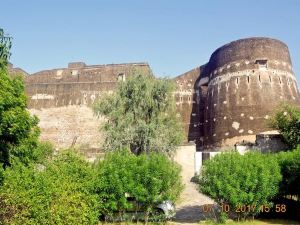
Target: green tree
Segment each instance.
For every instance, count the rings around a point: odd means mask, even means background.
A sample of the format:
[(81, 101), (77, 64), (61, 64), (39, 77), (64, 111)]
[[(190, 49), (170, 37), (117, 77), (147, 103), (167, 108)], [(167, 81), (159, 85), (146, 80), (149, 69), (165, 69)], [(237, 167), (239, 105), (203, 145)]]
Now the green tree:
[(181, 124), (176, 116), (175, 103), (172, 94), (174, 87), (173, 83), (169, 80), (165, 79), (155, 79), (152, 75), (132, 75), (132, 78), (125, 82), (121, 82), (118, 88), (114, 94), (109, 95), (104, 98), (94, 106), (94, 110), (97, 115), (101, 115), (106, 117), (107, 121), (103, 127), (106, 135), (105, 146), (105, 150), (119, 150), (125, 148), (129, 148), (133, 153), (138, 154), (151, 151), (160, 152), (171, 154), (181, 142), (183, 138), (183, 130)]
[(280, 168), (274, 156), (268, 155), (264, 155), (258, 152), (247, 153), (243, 156), (236, 152), (230, 152), (228, 153), (223, 153), (204, 163), (200, 178), (200, 191), (209, 196), (219, 203), (221, 205), (227, 204), (230, 206), (231, 212), (235, 213), (240, 218), (244, 218), (248, 216), (253, 216), (258, 214), (263, 206), (270, 207), (272, 204), (272, 198), (279, 192), (279, 184), (281, 180)]
[(270, 122), (270, 126), (275, 129), (279, 131), (282, 135), (286, 143), (292, 148), (296, 148), (300, 143), (300, 107), (298, 106), (294, 106), (286, 104), (284, 104), (276, 111), (275, 115), (271, 118)]
[(5, 179), (2, 187), (0, 187), (0, 224), (93, 224), (97, 224), (99, 211), (97, 197), (93, 192), (93, 168), (84, 159), (71, 152), (63, 152), (53, 158), (53, 160), (47, 161), (44, 165), (40, 164), (30, 164), (26, 166), (21, 163), (16, 163), (6, 169), (4, 173)]
[(34, 148), (38, 146), (39, 127), (37, 127), (38, 121), (37, 117), (32, 117), (26, 109), (26, 97), (24, 91), (24, 85), (21, 77), (17, 77), (13, 79), (9, 76), (6, 66), (8, 59), (10, 55), (9, 51), (11, 44), (10, 38), (4, 36), (3, 30), (0, 28), (0, 163), (3, 163), (5, 167), (10, 164), (13, 158), (18, 158), (26, 163), (30, 159), (34, 158), (33, 155)]
[(107, 153), (104, 160), (99, 163), (96, 168), (95, 191), (98, 193), (101, 204), (100, 205), (100, 213), (103, 215), (108, 215), (112, 216), (115, 214), (122, 216), (129, 209), (133, 207), (132, 202), (128, 201), (127, 196), (129, 196), (133, 198), (142, 205), (145, 213), (145, 219), (147, 220), (150, 212), (152, 212), (157, 204), (165, 200), (170, 200), (174, 202), (177, 200), (182, 189), (180, 173), (180, 167), (166, 156), (162, 154), (152, 153), (137, 156), (133, 154), (129, 151), (118, 151), (110, 153)]

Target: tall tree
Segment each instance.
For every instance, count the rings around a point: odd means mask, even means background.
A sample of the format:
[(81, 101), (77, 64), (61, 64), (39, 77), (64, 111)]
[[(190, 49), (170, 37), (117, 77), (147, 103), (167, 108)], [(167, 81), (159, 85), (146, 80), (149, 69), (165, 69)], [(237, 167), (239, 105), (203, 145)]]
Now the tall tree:
[(296, 105), (295, 106), (293, 105), (283, 104), (275, 113), (272, 117), (269, 126), (279, 131), (282, 135), (284, 140), (291, 148), (296, 148), (298, 144), (299, 146), (300, 144), (300, 107)]
[(34, 157), (33, 149), (37, 146), (39, 131), (37, 125), (38, 121), (37, 117), (32, 117), (29, 113), (26, 108), (27, 105), (23, 82), (21, 77), (17, 77), (13, 79), (9, 76), (6, 66), (10, 56), (11, 38), (5, 36), (3, 30), (0, 28), (0, 162), (6, 166), (10, 164), (11, 158), (15, 156), (25, 162)]
[(94, 105), (94, 111), (98, 114), (106, 117), (107, 121), (103, 127), (106, 135), (105, 145), (105, 149), (110, 151), (128, 148), (135, 154), (146, 153), (152, 151), (165, 153), (171, 155), (183, 139), (183, 132), (182, 125), (176, 116), (175, 103), (173, 95), (174, 85), (169, 79), (156, 79), (152, 76), (148, 74), (140, 75), (133, 74), (129, 80), (125, 82), (120, 82), (119, 86), (115, 93), (107, 96)]

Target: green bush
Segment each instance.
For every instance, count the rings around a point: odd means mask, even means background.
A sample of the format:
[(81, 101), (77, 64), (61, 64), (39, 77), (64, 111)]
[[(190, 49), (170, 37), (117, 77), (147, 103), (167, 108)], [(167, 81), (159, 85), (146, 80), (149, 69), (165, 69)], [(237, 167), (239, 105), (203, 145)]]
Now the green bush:
[(125, 196), (131, 196), (138, 202), (142, 204), (145, 210), (145, 219), (147, 220), (149, 214), (154, 208), (156, 204), (168, 199), (174, 202), (176, 201), (182, 188), (180, 176), (180, 167), (172, 161), (168, 159), (165, 155), (154, 153), (148, 155), (144, 154), (137, 156), (133, 154), (129, 151), (120, 151), (107, 154), (104, 160), (100, 162), (97, 168), (97, 177), (95, 186), (101, 202), (100, 211), (102, 215), (112, 215), (117, 212), (120, 215), (124, 215), (124, 212), (132, 207), (132, 205)]
[(4, 173), (5, 179), (2, 187), (0, 190), (0, 223), (9, 224), (97, 224), (98, 218), (98, 205), (97, 196), (92, 193), (92, 186), (93, 171), (90, 165), (82, 159), (75, 155), (69, 152), (60, 154), (52, 160), (44, 165), (40, 164), (32, 164), (25, 166), (21, 163), (16, 163), (11, 167), (6, 169)]
[(42, 142), (38, 140), (37, 141), (38, 136), (33, 136), (23, 141), (17, 146), (13, 147), (11, 150), (11, 160), (10, 158), (11, 164), (18, 162), (24, 163), (22, 164), (27, 165), (31, 163), (42, 163), (52, 156), (54, 149), (53, 145), (51, 143), (47, 142)]
[(300, 196), (300, 188), (299, 184), (300, 178), (300, 146), (298, 146), (298, 148), (292, 151), (279, 153), (277, 156), (278, 161), (281, 168), (281, 173), (283, 178), (281, 183), (280, 186), (280, 192), (281, 196), (290, 195)]
[(261, 206), (271, 206), (271, 200), (278, 192), (280, 179), (281, 181), (280, 168), (274, 156), (266, 155), (256, 152), (248, 153), (243, 156), (236, 152), (230, 152), (228, 153), (223, 153), (214, 157), (213, 159), (205, 162), (201, 173), (200, 182), (200, 190), (215, 200), (221, 205), (224, 204), (229, 204), (231, 212), (241, 211), (240, 208), (244, 206), (243, 211), (235, 215), (242, 218), (249, 216), (253, 216), (259, 213)]

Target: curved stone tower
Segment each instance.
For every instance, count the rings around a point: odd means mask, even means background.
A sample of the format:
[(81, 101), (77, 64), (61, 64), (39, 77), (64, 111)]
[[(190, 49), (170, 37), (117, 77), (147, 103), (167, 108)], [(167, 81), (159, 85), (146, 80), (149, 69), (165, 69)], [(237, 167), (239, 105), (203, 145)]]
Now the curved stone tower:
[(219, 48), (212, 54), (208, 63), (205, 76), (209, 77), (206, 105), (204, 115), (204, 142), (205, 148), (233, 146), (237, 141), (244, 140), (253, 140), (253, 135), (270, 130), (267, 126), (267, 121), (270, 117), (278, 105), (282, 102), (288, 102), (296, 104), (300, 103), (299, 92), (293, 70), (288, 48), (283, 42), (274, 39), (266, 38), (248, 38), (231, 42)]

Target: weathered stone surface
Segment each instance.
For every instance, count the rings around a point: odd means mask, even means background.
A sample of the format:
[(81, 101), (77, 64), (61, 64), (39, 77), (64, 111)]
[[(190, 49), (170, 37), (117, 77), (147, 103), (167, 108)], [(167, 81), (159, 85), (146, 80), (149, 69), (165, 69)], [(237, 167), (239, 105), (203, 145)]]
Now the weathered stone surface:
[(25, 78), (25, 77), (29, 75), (29, 74), (22, 69), (17, 67), (14, 67), (13, 64), (9, 63), (8, 64), (8, 69), (10, 76), (15, 77), (16, 75), (20, 75)]
[(30, 113), (39, 117), (40, 121), (39, 126), (42, 129), (41, 138), (43, 140), (51, 141), (56, 147), (61, 148), (67, 148), (74, 144), (77, 146), (88, 149), (89, 148), (96, 148), (100, 146), (104, 138), (102, 133), (99, 129), (104, 120), (103, 118), (97, 118), (93, 113), (92, 108), (85, 106), (66, 106), (62, 107), (58, 107), (38, 109), (30, 109)]
[(205, 116), (204, 133), (205, 147), (222, 147), (222, 143), (226, 140), (236, 137), (246, 135), (254, 135), (271, 129), (267, 125), (267, 121), (281, 102), (288, 102), (294, 104), (299, 104), (300, 98), (295, 76), (293, 72), (290, 58), (287, 46), (281, 42), (277, 40), (266, 38), (250, 38), (232, 42), (216, 50), (212, 55), (208, 64), (210, 80), (208, 84), (207, 95), (207, 102)]
[[(300, 104), (299, 92), (295, 76), (293, 72), (288, 47), (280, 41), (268, 38), (248, 38), (235, 41), (225, 45), (216, 50), (211, 56), (209, 62), (203, 65), (174, 78), (177, 88), (174, 94), (178, 113), (184, 124), (186, 136), (186, 142), (195, 141), (198, 150), (211, 149), (225, 149), (232, 148), (236, 142), (255, 140), (255, 135), (269, 130), (267, 123), (274, 110), (282, 102), (287, 102), (295, 104)], [(114, 91), (120, 81), (126, 80), (134, 71), (151, 74), (151, 70), (148, 64), (144, 63), (114, 64), (89, 66), (82, 62), (69, 63), (68, 68), (48, 70), (39, 72), (25, 77), (26, 93), (29, 99), (29, 107), (31, 111), (38, 110), (44, 139), (51, 140), (58, 144), (57, 137), (61, 129), (50, 129), (55, 114), (66, 108), (69, 115), (62, 114), (55, 120), (68, 121), (70, 132), (66, 132), (67, 146), (74, 137), (73, 132), (81, 129), (91, 133), (98, 125), (89, 107), (104, 93), (110, 93)], [(84, 116), (77, 106), (84, 107), (92, 123), (83, 123), (75, 122)], [(78, 143), (85, 139), (81, 131), (78, 138)], [(71, 107), (74, 111), (68, 111)]]
[(116, 88), (119, 82), (126, 80), (132, 73), (152, 74), (151, 70), (148, 64), (142, 63), (118, 64), (88, 66), (81, 62), (69, 63), (68, 68), (57, 69), (42, 71), (25, 77), (26, 92), (28, 99), (28, 106), (31, 113), (37, 115), (40, 119), (40, 125), (42, 132), (41, 139), (51, 141), (57, 148), (65, 148), (70, 147), (72, 143), (83, 148), (99, 148), (104, 138), (100, 132), (99, 128), (104, 119), (98, 119), (93, 115), (92, 106), (95, 101), (105, 94), (112, 93)]
[[(197, 145), (197, 149), (225, 149), (232, 148), (236, 142), (244, 141), (251, 141), (255, 140), (255, 135), (270, 130), (266, 123), (280, 103), (285, 102), (296, 104), (300, 104), (300, 97), (295, 76), (292, 70), (292, 66), (288, 48), (285, 44), (278, 40), (267, 38), (248, 38), (232, 42), (221, 47), (212, 54), (208, 63), (175, 78), (178, 88), (175, 94), (178, 111), (184, 122), (188, 141), (194, 141)], [(190, 86), (189, 82), (196, 82)]]
[(117, 86), (118, 82), (126, 80), (132, 73), (151, 74), (150, 65), (143, 63), (119, 64), (101, 65), (87, 66), (82, 63), (70, 63), (68, 68), (56, 69), (43, 71), (27, 76), (25, 80), (26, 88), (26, 93), (29, 99), (29, 108), (34, 108), (36, 109), (58, 107), (72, 105), (84, 105), (91, 106), (97, 98), (99, 98), (103, 93), (112, 92)]

